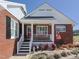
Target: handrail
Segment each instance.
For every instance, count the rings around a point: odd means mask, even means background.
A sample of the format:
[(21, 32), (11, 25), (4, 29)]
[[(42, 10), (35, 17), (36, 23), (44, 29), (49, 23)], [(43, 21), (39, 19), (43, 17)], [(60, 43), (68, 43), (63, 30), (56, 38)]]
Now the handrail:
[(30, 45), (29, 51), (31, 54), (31, 51), (33, 39), (30, 40), (30, 44), (29, 47)]
[(20, 39), (17, 43), (17, 54), (21, 46), (23, 41), (24, 41), (24, 36), (22, 34)]
[(41, 36), (46, 37), (50, 37), (48, 38), (52, 40), (52, 34), (48, 34), (44, 35), (33, 34), (33, 37), (39, 37)]
[[(31, 54), (31, 50), (33, 41), (34, 38), (33, 37), (30, 41), (30, 46), (29, 44), (30, 48), (29, 51)], [(52, 40), (52, 35), (50, 34), (47, 35), (45, 35), (50, 37), (48, 38)], [(33, 34), (33, 36), (35, 35), (37, 34)]]
[(33, 40), (33, 29), (31, 35), (30, 45), (28, 46), (30, 46), (29, 53), (31, 53), (31, 51)]

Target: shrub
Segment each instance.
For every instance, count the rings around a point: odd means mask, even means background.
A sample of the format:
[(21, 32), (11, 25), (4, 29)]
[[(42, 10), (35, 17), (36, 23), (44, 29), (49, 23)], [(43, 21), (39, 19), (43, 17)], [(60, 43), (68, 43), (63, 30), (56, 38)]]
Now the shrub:
[(67, 56), (66, 52), (62, 52), (61, 55), (61, 56), (66, 57)]
[(72, 44), (68, 44), (69, 48), (73, 48), (75, 46)]
[(61, 56), (58, 54), (54, 54), (54, 58), (57, 59), (59, 59)]
[(69, 52), (67, 52), (67, 55), (71, 55), (71, 53)]
[(71, 53), (75, 55), (78, 53), (76, 50), (72, 50)]
[(31, 55), (29, 59), (47, 59), (48, 55), (47, 57), (47, 54), (43, 53), (36, 53), (38, 54), (33, 54), (32, 57)]
[(53, 55), (50, 55), (50, 57), (49, 55), (47, 59), (55, 59)]
[(78, 49), (78, 55), (79, 53), (79, 47)]

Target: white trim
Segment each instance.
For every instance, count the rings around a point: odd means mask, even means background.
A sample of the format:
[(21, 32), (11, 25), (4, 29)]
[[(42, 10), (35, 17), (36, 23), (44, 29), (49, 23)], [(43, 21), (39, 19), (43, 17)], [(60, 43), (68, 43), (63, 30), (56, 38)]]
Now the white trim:
[(24, 36), (24, 23), (22, 23), (22, 36)]
[(48, 35), (48, 26), (41, 25), (37, 25), (36, 28), (36, 35), (44, 35), (44, 34), (37, 34), (37, 27), (46, 27), (47, 29), (47, 34), (45, 34), (46, 35)]
[(20, 6), (12, 5), (7, 5), (7, 8), (20, 8), (20, 9), (25, 16), (25, 12), (24, 14), (25, 11), (23, 7), (24, 6)]
[(15, 21), (11, 19), (11, 29), (10, 27), (11, 31), (11, 39), (14, 39), (16, 36), (16, 32), (15, 34), (16, 28), (16, 22)]
[(56, 25), (56, 29), (55, 27), (56, 31), (57, 32), (66, 32), (66, 25)]
[(17, 39), (19, 36), (19, 23), (17, 23)]
[(50, 42), (34, 42), (32, 43), (36, 45), (41, 44), (54, 44), (54, 42), (52, 41)]
[(51, 37), (54, 44), (54, 24), (52, 24), (52, 33)]
[[(9, 29), (13, 30), (12, 29), (16, 31), (18, 32), (13, 34), (15, 35), (13, 37), (11, 34), (11, 39), (14, 39), (19, 37), (19, 23), (12, 18), (11, 17), (11, 28)], [(15, 23), (12, 25), (12, 21), (13, 22)], [(15, 27), (12, 28), (12, 27), (13, 26)], [(17, 29), (16, 27), (17, 25)], [(16, 36), (16, 34), (17, 34), (17, 35)]]
[(30, 49), (29, 50), (31, 54), (31, 50), (33, 39), (33, 24), (31, 24), (31, 36), (30, 45)]

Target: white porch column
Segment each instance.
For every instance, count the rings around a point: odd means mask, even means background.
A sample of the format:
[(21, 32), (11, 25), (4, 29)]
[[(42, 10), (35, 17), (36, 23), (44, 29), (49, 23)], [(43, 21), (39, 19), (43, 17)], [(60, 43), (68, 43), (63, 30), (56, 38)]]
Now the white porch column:
[(33, 24), (31, 24), (31, 41), (33, 41)]
[(33, 24), (31, 24), (31, 36), (30, 45), (30, 49), (29, 50), (31, 54), (31, 50), (33, 39)]
[(54, 43), (54, 24), (52, 24), (52, 35), (51, 35), (53, 43)]
[(19, 36), (19, 26), (20, 28), (19, 23), (17, 23), (17, 36), (18, 34), (17, 39)]
[(22, 23), (22, 35), (24, 41), (24, 23)]

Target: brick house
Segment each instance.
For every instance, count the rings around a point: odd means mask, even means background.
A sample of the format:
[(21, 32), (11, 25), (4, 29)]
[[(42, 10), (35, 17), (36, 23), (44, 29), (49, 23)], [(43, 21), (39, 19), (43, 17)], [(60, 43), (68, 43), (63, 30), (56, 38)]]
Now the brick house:
[(42, 45), (47, 44), (54, 44), (56, 40), (56, 32), (60, 32), (62, 38), (66, 44), (71, 43), (73, 43), (73, 28), (74, 22), (63, 14), (61, 13), (57, 10), (49, 5), (45, 3), (46, 4), (43, 4), (35, 10), (33, 11), (29, 14), (27, 13), (26, 8), (24, 4), (15, 3), (6, 1), (4, 1), (0, 3), (1, 7), (0, 5), (0, 55), (2, 55), (4, 59), (5, 59), (13, 55), (18, 54), (26, 54), (30, 52), (31, 52), (32, 46), (34, 45), (38, 46), (42, 44)]

